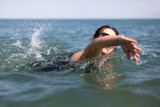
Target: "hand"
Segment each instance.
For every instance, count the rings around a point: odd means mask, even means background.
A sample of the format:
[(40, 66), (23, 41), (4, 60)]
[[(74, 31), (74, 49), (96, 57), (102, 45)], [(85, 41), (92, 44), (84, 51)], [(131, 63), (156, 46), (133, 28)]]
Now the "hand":
[(129, 60), (131, 57), (131, 53), (133, 57), (136, 62), (138, 62), (138, 58), (141, 56), (136, 52), (138, 51), (142, 51), (140, 50), (142, 49), (135, 45), (137, 42), (136, 40), (131, 39), (124, 36), (120, 36), (119, 42), (121, 47), (123, 51), (126, 55)]

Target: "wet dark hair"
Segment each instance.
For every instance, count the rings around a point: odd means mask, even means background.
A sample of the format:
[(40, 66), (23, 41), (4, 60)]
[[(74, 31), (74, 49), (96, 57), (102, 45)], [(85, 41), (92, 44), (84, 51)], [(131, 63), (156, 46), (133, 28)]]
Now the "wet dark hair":
[(96, 38), (97, 38), (100, 33), (102, 33), (103, 30), (107, 28), (109, 28), (113, 30), (116, 34), (117, 35), (119, 35), (118, 31), (113, 27), (107, 25), (103, 25), (105, 26), (100, 26), (102, 27), (98, 28), (93, 37)]

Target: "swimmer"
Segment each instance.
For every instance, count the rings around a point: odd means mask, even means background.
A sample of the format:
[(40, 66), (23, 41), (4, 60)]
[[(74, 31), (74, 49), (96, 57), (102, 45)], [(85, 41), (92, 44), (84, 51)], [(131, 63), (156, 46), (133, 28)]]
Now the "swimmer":
[(116, 46), (121, 46), (122, 49), (125, 54), (126, 54), (128, 60), (129, 59), (130, 59), (132, 54), (134, 60), (137, 62), (140, 55), (136, 52), (141, 50), (142, 49), (137, 46), (136, 45), (137, 41), (124, 36), (125, 35), (119, 35), (118, 31), (114, 28), (109, 26), (103, 26), (98, 29), (97, 30), (94, 35), (92, 40), (86, 48), (78, 52), (73, 54), (71, 57), (71, 61), (77, 61), (90, 58), (94, 58), (99, 57), (105, 55), (107, 55), (111, 53), (115, 50)]
[[(73, 53), (68, 53), (64, 54), (64, 56), (68, 56), (67, 58), (53, 59), (55, 60), (51, 59), (45, 60), (45, 62), (38, 61), (31, 64), (28, 64), (27, 68), (32, 68), (36, 70), (48, 71), (52, 71), (56, 69), (63, 70), (61, 69), (70, 68), (75, 68), (74, 64), (76, 64), (73, 62), (81, 60), (86, 59), (96, 58), (101, 56), (108, 55), (114, 51), (116, 47), (117, 46), (121, 46), (121, 47), (123, 51), (126, 55), (129, 60), (131, 56), (131, 54), (136, 62), (137, 62), (140, 55), (136, 52), (142, 50), (140, 48), (136, 46), (137, 41), (129, 38), (122, 35), (119, 35), (118, 31), (116, 29), (109, 26), (102, 26), (96, 31), (92, 39), (92, 40), (86, 48), (76, 53), (72, 54)], [(90, 65), (88, 66), (89, 68), (94, 65), (92, 63), (90, 67)], [(88, 72), (87, 70), (86, 72)], [(90, 73), (90, 70), (89, 71)]]

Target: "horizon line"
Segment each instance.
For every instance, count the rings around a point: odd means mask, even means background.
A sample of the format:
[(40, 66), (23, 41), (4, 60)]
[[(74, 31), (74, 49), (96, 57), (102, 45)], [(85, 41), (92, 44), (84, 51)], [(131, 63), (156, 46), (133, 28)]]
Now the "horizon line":
[(147, 20), (152, 19), (160, 19), (160, 18), (4, 18), (0, 18), (0, 20), (127, 20), (128, 19), (128, 20), (132, 19), (130, 20), (135, 19), (133, 20), (138, 19), (149, 19)]

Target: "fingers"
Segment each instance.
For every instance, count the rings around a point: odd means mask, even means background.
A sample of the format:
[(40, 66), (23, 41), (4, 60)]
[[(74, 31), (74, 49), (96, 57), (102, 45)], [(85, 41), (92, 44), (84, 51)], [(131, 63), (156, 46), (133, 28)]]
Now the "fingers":
[(137, 52), (135, 55), (138, 59), (140, 56)]
[(134, 44), (133, 47), (134, 48), (132, 52), (132, 55), (135, 61), (138, 62), (138, 58), (141, 56), (137, 53), (137, 51), (141, 51), (141, 48), (140, 48)]
[(135, 54), (133, 57), (136, 63), (137, 61), (138, 63), (138, 58), (140, 58), (135, 56)]
[(140, 56), (137, 52), (136, 50), (132, 50), (131, 53), (133, 57), (133, 58), (137, 63), (138, 61), (138, 59)]
[(125, 53), (126, 55), (128, 60), (131, 58), (130, 53), (131, 52), (127, 52)]
[(140, 48), (133, 43), (132, 42), (133, 48), (137, 51), (141, 51), (141, 48)]
[(125, 37), (122, 36), (123, 41), (124, 40), (122, 44), (121, 45), (122, 49), (126, 55), (128, 60), (129, 59), (131, 58), (131, 54), (132, 55), (134, 60), (137, 62), (138, 62), (138, 58), (141, 56), (137, 53), (137, 51), (141, 51), (141, 48), (140, 48), (134, 44), (138, 43), (136, 42), (138, 41)]
[(141, 51), (141, 50), (137, 45), (136, 47), (135, 43), (131, 43), (130, 46), (129, 46), (127, 51), (125, 51), (127, 58), (127, 59), (131, 59), (130, 58), (132, 54), (134, 60), (137, 62), (138, 62), (138, 58), (141, 56), (137, 53), (137, 51)]
[(136, 62), (138, 62), (138, 58), (141, 56), (137, 53), (131, 52), (124, 53), (126, 54), (128, 61), (131, 57), (130, 53), (132, 54), (133, 58)]

